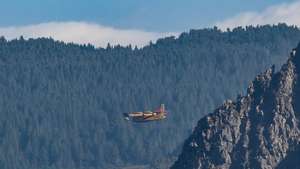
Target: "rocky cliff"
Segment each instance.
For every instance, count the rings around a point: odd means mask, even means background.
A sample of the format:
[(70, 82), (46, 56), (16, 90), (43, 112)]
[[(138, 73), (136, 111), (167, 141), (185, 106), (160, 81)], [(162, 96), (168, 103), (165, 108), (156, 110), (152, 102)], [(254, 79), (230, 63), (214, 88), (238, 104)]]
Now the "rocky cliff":
[(237, 169), (246, 168), (261, 169), (286, 168), (291, 169), (296, 168), (300, 168), (300, 74), (300, 43), (297, 49), (293, 50), (289, 59), (279, 72), (275, 73), (273, 67), (255, 78), (255, 79), (248, 87), (246, 96), (238, 96), (235, 102), (228, 100), (214, 112), (201, 119), (198, 123), (191, 136), (186, 140), (181, 154), (171, 169), (192, 169), (197, 168), (202, 169)]

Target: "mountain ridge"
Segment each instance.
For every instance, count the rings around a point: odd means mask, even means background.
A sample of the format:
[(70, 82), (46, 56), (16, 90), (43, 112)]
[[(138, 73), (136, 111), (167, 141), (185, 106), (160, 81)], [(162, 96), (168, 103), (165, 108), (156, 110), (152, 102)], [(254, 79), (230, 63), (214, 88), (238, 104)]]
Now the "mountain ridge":
[[(236, 102), (227, 101), (213, 113), (206, 116), (199, 121), (191, 136), (186, 140), (181, 155), (170, 169), (215, 168), (224, 169), (247, 168), (284, 168), (287, 164), (300, 163), (295, 157), (287, 154), (296, 153), (299, 158), (300, 134), (299, 123), (300, 111), (299, 107), (300, 93), (300, 81), (299, 77), (300, 73), (300, 43), (296, 50), (292, 52), (290, 57), (285, 65), (284, 64), (279, 72), (274, 73), (274, 67), (270, 68), (264, 73), (257, 76), (247, 89), (247, 95), (243, 97), (239, 96)], [(294, 165), (293, 168), (298, 167)]]

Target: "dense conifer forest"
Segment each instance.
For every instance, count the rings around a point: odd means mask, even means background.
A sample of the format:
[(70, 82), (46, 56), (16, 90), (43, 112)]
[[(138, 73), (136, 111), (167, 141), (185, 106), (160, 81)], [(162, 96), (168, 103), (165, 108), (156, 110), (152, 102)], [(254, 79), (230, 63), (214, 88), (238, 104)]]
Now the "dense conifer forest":
[[(189, 135), (199, 119), (221, 104), (223, 100), (235, 98), (257, 74), (274, 64), (278, 67), (286, 60), (292, 48), (296, 46), (300, 40), (300, 32), (298, 28), (281, 24), (274, 26), (267, 25), (255, 27), (237, 28), (223, 32), (216, 28), (193, 30), (181, 34), (178, 38), (172, 37), (163, 38), (140, 49), (129, 46), (125, 47), (108, 45), (107, 48), (96, 48), (91, 45), (66, 44), (49, 38), (31, 39), (25, 40), (21, 37), (15, 40), (7, 41), (4, 37), (0, 39), (0, 168), (7, 169), (22, 169), (26, 168), (37, 169), (103, 169), (116, 168), (131, 165), (139, 165), (162, 166), (172, 160), (180, 152), (183, 141)], [(134, 123), (123, 120), (122, 113), (133, 111), (140, 111), (157, 108), (163, 102), (169, 111), (168, 118), (162, 121), (147, 123)]]

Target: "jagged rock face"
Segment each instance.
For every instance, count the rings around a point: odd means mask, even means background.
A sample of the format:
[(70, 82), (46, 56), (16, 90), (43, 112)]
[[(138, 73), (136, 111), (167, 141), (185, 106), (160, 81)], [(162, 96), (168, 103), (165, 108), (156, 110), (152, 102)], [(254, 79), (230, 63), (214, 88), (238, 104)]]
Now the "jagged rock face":
[(274, 73), (274, 68), (267, 70), (264, 74), (257, 76), (248, 88), (246, 97), (238, 97), (236, 102), (227, 101), (213, 113), (206, 116), (199, 121), (191, 136), (186, 140), (181, 154), (171, 169), (234, 169), (249, 168), (254, 169), (293, 168), (300, 168), (300, 71), (300, 43), (297, 49), (291, 53), (291, 57), (278, 73)]

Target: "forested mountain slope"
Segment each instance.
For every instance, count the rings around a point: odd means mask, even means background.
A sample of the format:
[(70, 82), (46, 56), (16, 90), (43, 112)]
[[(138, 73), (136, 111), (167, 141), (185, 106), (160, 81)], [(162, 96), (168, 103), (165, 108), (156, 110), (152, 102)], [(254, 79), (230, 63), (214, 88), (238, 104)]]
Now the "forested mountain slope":
[(299, 162), (300, 153), (299, 149), (300, 145), (300, 125), (299, 121), (300, 113), (300, 92), (300, 80), (299, 76), (300, 70), (300, 43), (297, 50), (293, 52), (287, 62), (278, 73), (274, 73), (274, 69), (268, 69), (265, 73), (258, 76), (255, 79), (248, 87), (247, 94), (243, 97), (238, 97), (236, 102), (228, 101), (212, 113), (201, 119), (192, 134), (186, 141), (182, 152), (172, 169), (247, 169), (249, 168), (260, 169), (274, 168), (281, 169), (300, 169), (300, 160)]
[[(246, 87), (249, 82), (254, 76), (273, 64), (280, 65), (286, 60), (287, 54), (298, 42), (300, 38), (300, 29), (281, 24), (277, 26), (246, 27), (246, 29), (238, 28), (228, 32), (222, 32), (215, 28), (211, 29), (193, 30), (187, 33), (183, 33), (177, 38), (171, 37), (160, 40), (141, 49), (132, 49), (131, 47), (109, 46), (105, 49), (95, 49), (92, 45), (82, 46), (71, 44), (67, 44), (44, 38), (26, 40), (22, 39), (7, 41), (3, 37), (0, 40), (0, 168), (9, 169), (30, 168), (34, 169), (47, 168), (106, 168), (114, 168), (131, 165), (157, 164), (179, 153), (181, 145), (196, 124), (197, 120), (210, 112), (225, 99), (233, 98)], [(164, 103), (170, 112), (167, 119), (159, 122), (134, 124), (123, 120), (121, 113), (156, 108), (160, 103)]]

